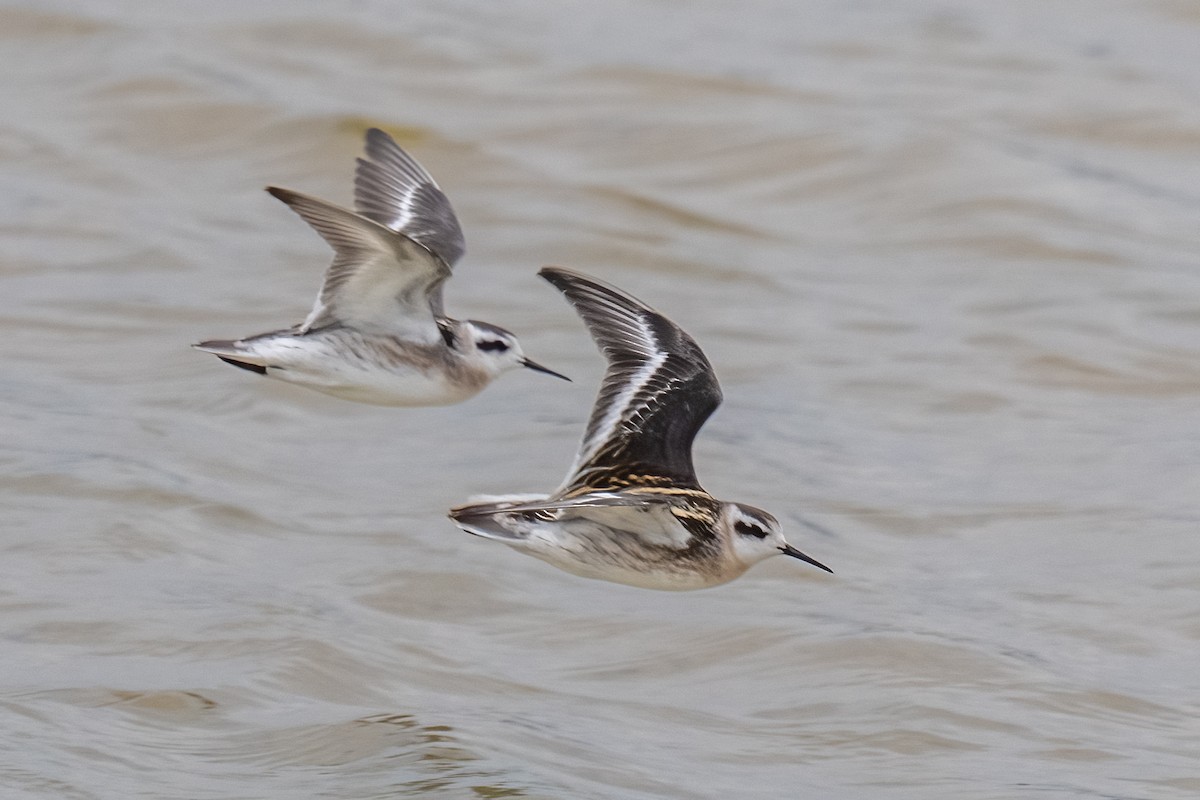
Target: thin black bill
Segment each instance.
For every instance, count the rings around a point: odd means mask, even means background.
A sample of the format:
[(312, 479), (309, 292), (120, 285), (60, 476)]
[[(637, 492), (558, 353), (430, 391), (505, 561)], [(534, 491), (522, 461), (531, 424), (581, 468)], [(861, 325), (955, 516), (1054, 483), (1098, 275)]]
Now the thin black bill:
[(830, 568), (819, 562), (790, 545), (786, 545), (779, 548), (784, 554), (798, 559), (824, 570), (832, 574), (834, 573)]
[(548, 374), (570, 382), (572, 380), (564, 375), (541, 365), (527, 358), (522, 363), (522, 365), (532, 370)]

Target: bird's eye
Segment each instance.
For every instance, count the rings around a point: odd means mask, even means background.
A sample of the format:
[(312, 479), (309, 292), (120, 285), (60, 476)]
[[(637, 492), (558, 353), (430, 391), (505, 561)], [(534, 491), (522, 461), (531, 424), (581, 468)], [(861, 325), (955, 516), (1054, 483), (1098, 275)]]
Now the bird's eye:
[(759, 539), (765, 539), (768, 535), (767, 531), (756, 525), (739, 520), (734, 524), (735, 529), (739, 534), (747, 536), (753, 536)]
[(502, 341), (492, 340), (478, 342), (478, 349), (485, 351), (505, 352), (509, 349), (509, 345)]

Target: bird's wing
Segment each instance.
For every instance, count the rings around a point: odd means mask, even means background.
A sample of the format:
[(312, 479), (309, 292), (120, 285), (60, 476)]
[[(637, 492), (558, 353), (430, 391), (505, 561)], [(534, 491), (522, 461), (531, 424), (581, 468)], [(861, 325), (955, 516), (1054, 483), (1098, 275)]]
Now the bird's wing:
[(578, 312), (609, 363), (576, 459), (557, 497), (638, 486), (659, 486), (686, 490), (699, 488), (690, 451), (696, 434), (721, 401), (720, 386), (708, 360), (693, 339), (673, 322), (625, 292), (580, 274), (557, 267), (545, 267), (538, 273), (561, 291)]
[[(444, 263), (449, 271), (465, 252), (465, 242), (461, 228), (449, 200), (426, 170), (399, 146), (388, 133), (373, 127), (366, 132), (364, 157), (357, 159), (355, 178), (355, 208), (359, 214), (419, 244)], [(434, 315), (442, 315), (441, 286), (440, 281), (431, 292), (431, 304)]]
[(449, 273), (449, 267), (426, 248), (365, 217), (315, 197), (276, 187), (268, 187), (268, 192), (286, 204), (312, 227), (335, 250), (335, 258), (326, 273), (323, 285), (312, 310), (296, 332), (303, 333), (332, 324), (379, 328), (420, 341), (435, 342), (441, 337), (430, 307), (430, 295)]

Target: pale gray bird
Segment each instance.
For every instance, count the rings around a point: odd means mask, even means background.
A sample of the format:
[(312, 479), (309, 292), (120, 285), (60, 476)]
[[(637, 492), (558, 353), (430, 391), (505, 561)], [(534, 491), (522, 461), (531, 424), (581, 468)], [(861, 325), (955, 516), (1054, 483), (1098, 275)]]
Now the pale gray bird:
[(525, 357), (516, 336), (504, 329), (481, 321), (452, 319), (443, 312), (442, 287), (465, 248), (462, 233), (450, 203), (431, 176), (384, 131), (370, 128), (366, 135), (365, 158), (358, 158), (355, 180), (355, 212), (292, 190), (268, 186), (268, 192), (286, 204), (326, 240), (336, 253), (314, 306), (303, 324), (237, 340), (210, 340), (192, 346), (237, 367), (346, 399), (378, 405), (413, 406), (453, 404), (474, 396), (504, 371), (521, 366), (567, 379)]
[(784, 553), (827, 571), (831, 570), (787, 543), (774, 516), (753, 506), (717, 500), (700, 487), (694, 471), (691, 449), (696, 434), (721, 401), (721, 391), (710, 364), (695, 341), (674, 323), (632, 296), (602, 282), (562, 268), (546, 267), (539, 274), (564, 293), (583, 320), (609, 363), (579, 451), (563, 485), (550, 496), (520, 495), (473, 498), (473, 503), (450, 510), (450, 516), (464, 531), (499, 541), (577, 575), (653, 589), (682, 590), (703, 588), (731, 581), (761, 559)]

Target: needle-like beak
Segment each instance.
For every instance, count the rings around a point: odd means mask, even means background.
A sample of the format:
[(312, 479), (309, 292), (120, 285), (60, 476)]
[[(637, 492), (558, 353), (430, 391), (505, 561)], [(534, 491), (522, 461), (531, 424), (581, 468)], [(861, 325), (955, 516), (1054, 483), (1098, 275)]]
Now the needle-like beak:
[(831, 569), (795, 548), (789, 544), (779, 548), (783, 554), (796, 558), (819, 568), (833, 574)]
[(526, 358), (521, 362), (523, 366), (535, 371), (542, 372), (570, 382), (570, 378), (541, 365), (527, 358)]

